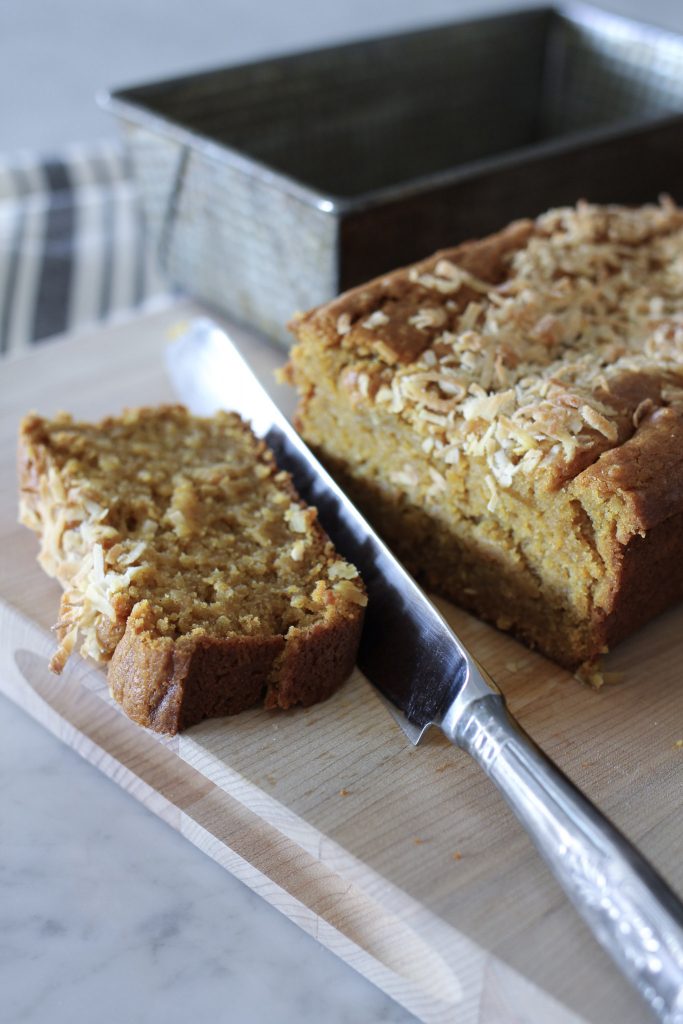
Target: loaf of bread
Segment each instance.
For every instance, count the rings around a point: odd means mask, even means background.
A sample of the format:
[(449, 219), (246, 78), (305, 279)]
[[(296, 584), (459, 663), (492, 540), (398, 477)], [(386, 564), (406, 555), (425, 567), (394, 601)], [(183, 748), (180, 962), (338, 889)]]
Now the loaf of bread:
[(300, 393), (298, 429), (424, 584), (526, 641), (567, 667), (590, 670), (599, 655), (683, 595), (683, 215), (668, 198), (658, 204), (635, 209), (589, 205), (553, 210), (533, 221), (516, 222), (495, 236), (465, 244), (378, 279), (296, 319), (292, 326), (297, 338), (288, 372)]
[(95, 425), (76, 423), (66, 414), (49, 421), (32, 414), (22, 422), (19, 453), (21, 521), (41, 535), (40, 563), (64, 588), (57, 631), (60, 644), (50, 666), (59, 673), (81, 635), (81, 653), (107, 663), (110, 692), (133, 720), (160, 732), (174, 733), (205, 718), (233, 714), (261, 702), (268, 708), (309, 705), (330, 695), (352, 671), (367, 597), (356, 569), (337, 555), (316, 519), (316, 510), (301, 503), (287, 474), (278, 470), (271, 452), (236, 414), (220, 413), (209, 419), (194, 418), (181, 406), (131, 410)]

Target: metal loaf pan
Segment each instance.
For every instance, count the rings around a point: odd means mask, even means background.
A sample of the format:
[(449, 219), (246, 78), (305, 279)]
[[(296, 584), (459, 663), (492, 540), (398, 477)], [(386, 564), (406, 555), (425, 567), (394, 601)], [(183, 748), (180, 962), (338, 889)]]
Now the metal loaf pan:
[(683, 184), (683, 38), (594, 8), (573, 5), (525, 10), (237, 66), (117, 91), (101, 99), (121, 120), (144, 205), (151, 240), (167, 278), (188, 293), (285, 343), (290, 315), (324, 301), (348, 287), (445, 246), (498, 229), (511, 220), (583, 197), (593, 201), (636, 203), (654, 200), (662, 191), (681, 197)]

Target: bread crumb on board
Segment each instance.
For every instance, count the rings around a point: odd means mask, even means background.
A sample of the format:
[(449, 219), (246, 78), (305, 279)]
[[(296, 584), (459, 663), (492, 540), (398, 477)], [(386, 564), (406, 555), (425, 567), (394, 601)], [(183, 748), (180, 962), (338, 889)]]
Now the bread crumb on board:
[(508, 672), (514, 673), (520, 671), (528, 666), (528, 659), (524, 658), (520, 658), (516, 659), (511, 659), (505, 662), (504, 667)]
[(604, 669), (600, 663), (592, 661), (579, 667), (575, 674), (575, 678), (597, 690), (601, 689), (605, 685), (616, 685), (622, 682), (625, 677), (625, 672)]

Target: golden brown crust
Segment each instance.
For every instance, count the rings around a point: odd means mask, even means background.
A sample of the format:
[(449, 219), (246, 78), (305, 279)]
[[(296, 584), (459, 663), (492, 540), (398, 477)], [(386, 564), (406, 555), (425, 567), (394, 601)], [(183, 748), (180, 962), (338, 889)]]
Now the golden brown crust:
[(275, 660), (285, 646), (284, 636), (183, 639), (173, 642), (138, 634), (129, 627), (117, 647), (108, 668), (108, 681), (112, 695), (131, 719), (156, 731), (174, 734), (206, 718), (237, 714), (263, 701), (264, 691)]
[[(504, 256), (524, 244), (533, 229), (533, 222), (522, 219), (484, 240), (471, 240), (451, 249), (442, 250), (416, 264), (396, 270), (350, 290), (323, 306), (310, 311), (292, 322), (290, 328), (298, 335), (305, 329), (313, 330), (330, 345), (339, 344), (339, 321), (347, 318), (356, 326), (342, 335), (342, 344), (361, 353), (369, 351), (389, 365), (413, 362), (428, 345), (434, 333), (417, 327), (409, 322), (409, 316), (421, 303), (434, 301), (428, 290), (413, 278), (431, 273), (440, 261), (450, 261), (477, 278), (495, 284), (505, 275)], [(466, 286), (460, 289), (449, 316), (449, 321), (454, 321), (465, 306), (477, 293)], [(364, 327), (360, 318), (371, 315), (380, 308), (387, 319), (379, 339), (371, 327)], [(444, 321), (438, 325), (442, 330), (449, 322)]]
[(593, 625), (596, 651), (610, 649), (648, 622), (683, 598), (683, 555), (681, 538), (683, 534), (683, 513), (679, 513), (659, 522), (644, 535), (635, 534), (618, 555), (618, 571), (613, 581), (611, 606), (607, 614), (597, 616)]
[(644, 535), (661, 523), (680, 513), (683, 506), (683, 409), (654, 406), (654, 410), (641, 421), (634, 433), (619, 446), (608, 451), (573, 481), (572, 490), (580, 496), (585, 506), (598, 515), (600, 507), (617, 498), (619, 502), (616, 539), (621, 544), (627, 544), (635, 535)]
[(338, 686), (335, 680), (347, 678), (353, 668), (362, 628), (362, 615), (342, 617), (331, 614), (326, 620), (315, 625), (306, 632), (299, 632), (289, 636), (287, 644), (277, 663), (276, 670), (271, 676), (265, 698), (265, 708), (288, 708), (298, 704), (309, 706), (330, 695)]
[(233, 715), (260, 704), (269, 709), (288, 709), (296, 705), (309, 706), (328, 698), (352, 672), (364, 618), (359, 607), (358, 613), (344, 616), (329, 614), (324, 621), (290, 636), (248, 637), (185, 637), (175, 642), (137, 632), (132, 616), (108, 666), (108, 682), (112, 695), (129, 717), (139, 724), (163, 733), (175, 734), (207, 718)]

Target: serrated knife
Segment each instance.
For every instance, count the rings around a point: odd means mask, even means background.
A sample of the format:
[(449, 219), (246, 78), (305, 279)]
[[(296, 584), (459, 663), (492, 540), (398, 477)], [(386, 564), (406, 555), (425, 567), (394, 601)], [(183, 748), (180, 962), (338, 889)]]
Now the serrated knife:
[(195, 413), (208, 414), (225, 407), (241, 413), (274, 451), (279, 465), (291, 473), (301, 497), (318, 508), (320, 521), (339, 550), (360, 569), (370, 597), (357, 664), (369, 680), (405, 717), (407, 734), (417, 744), (428, 727), (437, 726), (453, 744), (467, 752), (488, 775), (520, 821), (565, 892), (601, 944), (640, 993), (656, 1017), (667, 1024), (683, 1024), (683, 905), (671, 889), (629, 842), (547, 758), (512, 719), (494, 682), (463, 646), (439, 612), (324, 469), (267, 394), (227, 335), (209, 320), (197, 320), (167, 351), (167, 366), (177, 394)]

